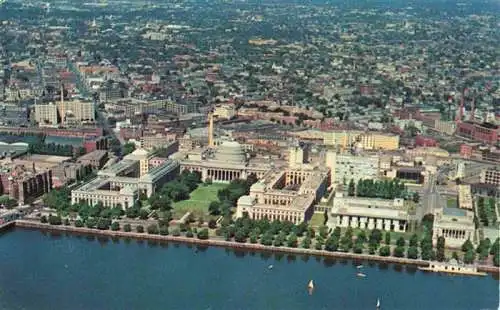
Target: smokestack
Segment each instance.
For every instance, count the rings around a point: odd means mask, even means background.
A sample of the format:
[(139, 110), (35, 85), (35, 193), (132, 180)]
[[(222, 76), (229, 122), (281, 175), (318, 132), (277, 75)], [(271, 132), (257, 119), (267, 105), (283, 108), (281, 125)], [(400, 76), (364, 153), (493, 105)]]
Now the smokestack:
[(473, 121), (475, 120), (475, 98), (472, 99), (471, 107), (471, 111), (470, 120)]
[(214, 147), (214, 136), (213, 129), (214, 131), (213, 124), (213, 112), (210, 112), (208, 115), (209, 119), (208, 136), (208, 144), (210, 148)]
[(60, 97), (61, 107), (60, 112), (61, 110), (61, 124), (64, 124), (65, 118), (65, 114), (64, 97), (64, 87), (62, 83), (61, 84), (60, 93), (61, 93)]

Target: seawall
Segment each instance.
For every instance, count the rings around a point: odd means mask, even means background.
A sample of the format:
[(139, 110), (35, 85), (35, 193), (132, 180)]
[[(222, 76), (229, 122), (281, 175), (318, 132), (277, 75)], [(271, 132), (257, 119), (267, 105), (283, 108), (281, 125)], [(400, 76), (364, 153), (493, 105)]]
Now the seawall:
[[(15, 220), (15, 226), (22, 228), (32, 228), (41, 230), (71, 232), (112, 237), (130, 238), (146, 240), (165, 241), (227, 248), (265, 252), (275, 252), (316, 256), (359, 260), (363, 260), (419, 266), (428, 266), (430, 262), (418, 259), (401, 258), (390, 256), (385, 257), (376, 255), (361, 254), (340, 252), (332, 252), (323, 250), (283, 247), (266, 246), (259, 244), (241, 243), (230, 241), (212, 239), (202, 240), (195, 237), (191, 238), (180, 236), (173, 236), (169, 235), (165, 236), (145, 233), (129, 232), (105, 230), (91, 229), (83, 227), (79, 227), (59, 225), (53, 225), (30, 221), (22, 220)], [(500, 268), (493, 266), (479, 265), (477, 270), (499, 274)]]

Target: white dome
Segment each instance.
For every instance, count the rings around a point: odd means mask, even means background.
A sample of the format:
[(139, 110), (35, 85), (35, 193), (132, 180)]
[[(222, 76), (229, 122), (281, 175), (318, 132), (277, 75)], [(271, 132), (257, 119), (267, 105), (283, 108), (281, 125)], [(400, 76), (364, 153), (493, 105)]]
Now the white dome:
[(234, 163), (242, 163), (246, 162), (246, 155), (243, 149), (239, 143), (235, 141), (225, 141), (220, 145), (218, 147), (215, 156), (215, 160)]

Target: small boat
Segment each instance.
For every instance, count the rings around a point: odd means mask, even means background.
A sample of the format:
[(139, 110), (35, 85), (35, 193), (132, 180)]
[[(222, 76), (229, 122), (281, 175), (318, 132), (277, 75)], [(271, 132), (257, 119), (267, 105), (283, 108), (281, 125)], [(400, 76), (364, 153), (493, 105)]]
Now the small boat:
[(269, 265), (268, 268), (269, 270), (273, 269), (273, 265)]
[(380, 308), (380, 302), (379, 297), (377, 300), (376, 309), (379, 310)]
[(360, 269), (364, 267), (363, 265), (359, 265), (355, 267), (358, 269)]
[(365, 277), (367, 276), (363, 273), (359, 272), (357, 274), (358, 277)]
[(309, 290), (313, 290), (314, 289), (314, 285), (313, 280), (310, 280), (308, 284), (308, 288)]

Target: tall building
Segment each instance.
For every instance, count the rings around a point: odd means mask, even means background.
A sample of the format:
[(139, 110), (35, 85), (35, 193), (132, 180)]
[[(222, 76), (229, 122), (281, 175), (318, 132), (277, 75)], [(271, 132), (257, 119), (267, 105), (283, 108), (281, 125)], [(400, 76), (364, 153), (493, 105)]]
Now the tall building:
[(377, 179), (379, 176), (379, 167), (380, 157), (377, 155), (357, 155), (346, 153), (341, 154), (336, 154), (334, 157), (333, 154), (327, 155), (328, 165), (333, 165), (333, 167), (329, 167), (331, 169), (331, 175), (333, 182), (341, 184), (346, 184), (352, 179), (356, 182), (361, 179)]
[(76, 100), (70, 101), (65, 101), (63, 100), (57, 104), (59, 113), (61, 117), (61, 123), (70, 125), (73, 124), (80, 124), (84, 122), (95, 122), (95, 107), (93, 102), (88, 102)]
[(323, 143), (327, 146), (341, 146), (345, 148), (354, 144), (354, 142), (366, 150), (397, 150), (399, 147), (399, 137), (398, 135), (375, 132), (349, 131), (332, 131), (330, 132), (325, 132), (323, 136)]
[(35, 104), (34, 107), (34, 119), (39, 125), (40, 126), (56, 126), (58, 123), (58, 114), (57, 105), (56, 105), (52, 103), (47, 103), (49, 104)]

